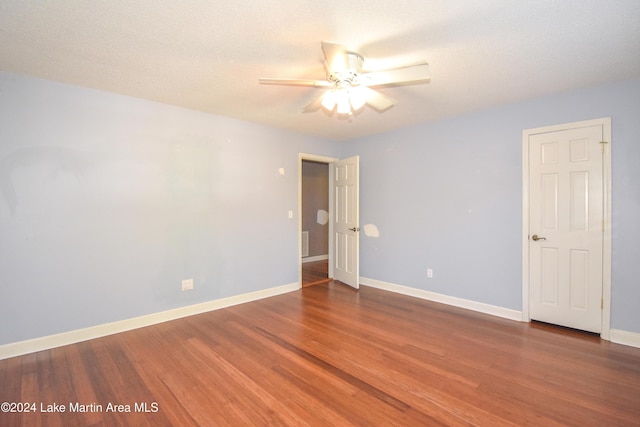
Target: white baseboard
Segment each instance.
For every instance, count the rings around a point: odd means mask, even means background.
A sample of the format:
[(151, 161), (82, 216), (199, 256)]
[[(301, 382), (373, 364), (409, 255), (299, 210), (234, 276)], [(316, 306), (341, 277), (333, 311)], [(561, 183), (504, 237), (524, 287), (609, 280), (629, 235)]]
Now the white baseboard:
[(314, 262), (317, 261), (328, 260), (328, 254), (324, 254), (326, 255), (322, 255), (306, 257), (302, 258), (302, 263)]
[(364, 285), (401, 294), (428, 300), (479, 312), (516, 321), (523, 321), (522, 312), (520, 311), (459, 298), (396, 284), (386, 282), (368, 278), (360, 277), (360, 283)]
[(619, 344), (640, 348), (640, 333), (636, 333), (622, 330), (612, 329), (610, 331), (610, 341)]
[[(143, 316), (71, 331), (14, 343), (0, 345), (0, 360), (75, 343), (164, 322), (274, 296), (298, 290), (300, 286), (298, 282), (240, 295), (220, 299)], [(477, 302), (368, 278), (360, 277), (360, 283), (367, 286), (454, 306), (517, 321), (522, 321), (522, 312)], [(615, 343), (640, 348), (640, 333), (610, 329), (610, 340)]]
[(0, 360), (75, 343), (160, 323), (236, 305), (286, 293), (300, 289), (300, 285), (298, 282), (244, 294), (187, 306), (133, 318), (57, 334), (8, 344), (0, 345)]

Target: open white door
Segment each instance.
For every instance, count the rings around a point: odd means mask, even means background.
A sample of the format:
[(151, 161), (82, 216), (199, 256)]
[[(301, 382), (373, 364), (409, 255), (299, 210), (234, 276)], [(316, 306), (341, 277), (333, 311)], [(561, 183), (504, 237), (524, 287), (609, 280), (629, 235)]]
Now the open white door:
[(353, 157), (333, 162), (333, 190), (334, 195), (333, 236), (334, 253), (335, 259), (333, 265), (333, 278), (355, 288), (359, 288), (359, 156)]

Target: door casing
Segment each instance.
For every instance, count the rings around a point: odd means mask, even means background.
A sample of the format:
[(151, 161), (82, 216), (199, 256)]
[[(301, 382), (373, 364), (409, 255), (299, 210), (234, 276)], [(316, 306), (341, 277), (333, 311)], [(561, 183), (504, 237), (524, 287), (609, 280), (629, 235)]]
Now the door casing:
[(529, 136), (534, 134), (558, 131), (581, 127), (602, 125), (603, 131), (604, 142), (603, 147), (603, 249), (602, 284), (603, 298), (601, 338), (610, 340), (611, 279), (611, 135), (611, 117), (603, 118), (543, 127), (523, 130), (522, 139), (522, 269), (522, 321), (531, 322), (529, 306), (530, 302), (529, 294), (530, 290), (529, 275), (530, 271), (529, 258), (529, 228), (530, 214), (529, 195), (530, 189), (529, 174), (530, 170), (529, 159)]

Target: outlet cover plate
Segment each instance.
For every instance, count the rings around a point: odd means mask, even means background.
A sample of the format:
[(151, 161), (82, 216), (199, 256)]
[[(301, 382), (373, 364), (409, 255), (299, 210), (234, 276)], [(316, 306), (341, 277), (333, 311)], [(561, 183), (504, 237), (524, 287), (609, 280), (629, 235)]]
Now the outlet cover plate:
[(185, 279), (183, 280), (182, 281), (182, 291), (192, 290), (194, 286), (193, 281), (193, 279)]

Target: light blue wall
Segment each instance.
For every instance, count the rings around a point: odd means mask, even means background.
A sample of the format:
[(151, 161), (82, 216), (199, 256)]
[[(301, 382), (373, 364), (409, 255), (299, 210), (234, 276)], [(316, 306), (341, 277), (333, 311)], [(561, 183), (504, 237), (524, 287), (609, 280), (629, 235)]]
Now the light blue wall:
[[(290, 132), (140, 100), (0, 72), (0, 345), (20, 341), (296, 282), (298, 278), (297, 219), (287, 220), (287, 209), (297, 210), (297, 164), (299, 152), (338, 157), (361, 155), (361, 224), (376, 224), (380, 238), (361, 237), (361, 272), (362, 276), (508, 308), (521, 310), (521, 142), (523, 129), (608, 116), (613, 122), (613, 245), (612, 328), (640, 333), (640, 167), (640, 79), (537, 99), (348, 142), (335, 143)], [(195, 291), (180, 292), (181, 279), (195, 278)], [(434, 269), (434, 279), (426, 279), (426, 268)]]
[[(640, 78), (536, 99), (348, 142), (342, 146), (342, 156), (360, 154), (361, 168), (360, 223), (376, 225), (380, 233), (378, 239), (361, 235), (361, 276), (521, 311), (521, 237), (522, 133), (524, 129), (603, 117), (612, 117), (613, 243), (611, 328), (640, 333), (640, 151)], [(434, 269), (434, 278), (427, 279), (426, 268)]]
[[(298, 152), (335, 156), (336, 144), (290, 132), (145, 101), (0, 72), (0, 345), (115, 321), (291, 283), (298, 282), (297, 218), (287, 219), (287, 211), (298, 207)], [(194, 278), (195, 290), (181, 293), (181, 279)]]

